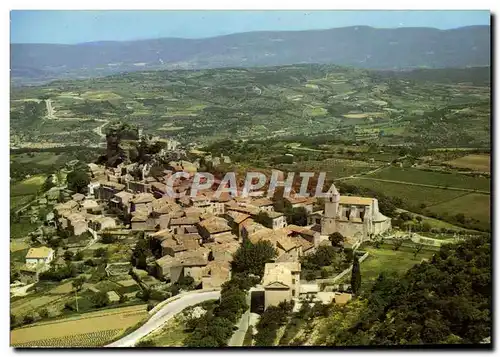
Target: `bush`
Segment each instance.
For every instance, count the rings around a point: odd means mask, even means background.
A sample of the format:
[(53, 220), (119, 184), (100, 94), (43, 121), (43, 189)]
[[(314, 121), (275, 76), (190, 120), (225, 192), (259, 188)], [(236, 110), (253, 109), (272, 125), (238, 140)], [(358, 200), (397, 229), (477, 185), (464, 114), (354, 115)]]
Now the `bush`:
[(277, 330), (286, 323), (288, 317), (293, 307), (293, 302), (282, 302), (277, 306), (272, 306), (268, 307), (266, 311), (262, 314), (260, 319), (256, 327), (258, 331), (257, 335), (255, 337), (255, 346), (272, 346), (276, 337)]
[(103, 233), (101, 238), (101, 242), (107, 244), (115, 243), (118, 239), (116, 236), (106, 232), (104, 233)]
[(33, 323), (35, 319), (34, 320), (34, 316), (30, 315), (25, 315), (23, 319), (23, 323), (25, 324), (29, 324)]
[(47, 318), (49, 315), (49, 313), (47, 309), (44, 308), (40, 310), (39, 313), (40, 317), (43, 318)]
[(91, 298), (92, 302), (95, 307), (98, 308), (106, 306), (109, 304), (109, 301), (106, 293), (104, 292), (98, 292), (91, 296)]
[(94, 257), (106, 257), (107, 255), (107, 249), (103, 248), (99, 248), (94, 251)]
[(64, 259), (67, 261), (69, 261), (73, 259), (74, 253), (72, 251), (66, 250), (63, 255)]

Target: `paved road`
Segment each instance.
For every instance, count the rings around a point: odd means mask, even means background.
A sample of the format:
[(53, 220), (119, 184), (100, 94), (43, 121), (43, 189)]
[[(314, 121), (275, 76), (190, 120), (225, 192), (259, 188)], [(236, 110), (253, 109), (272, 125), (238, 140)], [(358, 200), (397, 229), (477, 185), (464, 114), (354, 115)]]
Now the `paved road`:
[(200, 303), (206, 301), (220, 298), (220, 291), (211, 291), (185, 295), (185, 296), (169, 303), (162, 308), (156, 313), (142, 326), (125, 337), (106, 346), (107, 347), (132, 347), (142, 338), (159, 328), (177, 314), (186, 308)]
[(235, 331), (230, 339), (227, 346), (231, 347), (242, 346), (243, 344), (246, 333), (249, 326), (250, 312), (250, 310), (247, 310), (242, 316), (238, 324), (238, 330)]
[(50, 119), (55, 119), (54, 111), (55, 113), (55, 111), (52, 106), (52, 102), (51, 99), (46, 99), (48, 100), (45, 100), (47, 112), (47, 118)]
[(96, 119), (96, 121), (103, 122), (105, 122), (102, 125), (95, 128), (93, 130), (96, 134), (103, 138), (107, 137), (106, 136), (102, 129), (110, 122), (108, 120), (104, 120)]

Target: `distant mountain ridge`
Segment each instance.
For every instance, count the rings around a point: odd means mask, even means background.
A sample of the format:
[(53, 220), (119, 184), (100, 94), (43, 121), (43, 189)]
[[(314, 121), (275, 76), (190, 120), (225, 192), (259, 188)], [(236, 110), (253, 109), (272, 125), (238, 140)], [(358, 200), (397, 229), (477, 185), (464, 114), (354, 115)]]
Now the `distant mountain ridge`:
[(198, 69), (205, 68), (270, 66), (305, 63), (325, 63), (371, 69), (396, 69), (490, 66), (490, 26), (470, 26), (447, 30), (431, 28), (401, 28), (383, 29), (364, 26), (352, 26), (323, 30), (293, 31), (269, 31), (240, 33), (201, 39), (168, 38), (120, 42), (106, 41), (93, 42), (71, 45), (49, 44), (11, 44), (11, 78), (13, 83), (33, 83), (62, 78), (90, 77), (130, 71), (162, 69)]

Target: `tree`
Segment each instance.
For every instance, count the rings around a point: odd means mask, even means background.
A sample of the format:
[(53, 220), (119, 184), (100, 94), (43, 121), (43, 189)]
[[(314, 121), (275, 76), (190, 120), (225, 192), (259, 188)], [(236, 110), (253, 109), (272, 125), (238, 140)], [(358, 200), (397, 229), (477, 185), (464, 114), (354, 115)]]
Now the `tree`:
[(460, 214), (456, 214), (455, 217), (456, 221), (461, 224), (465, 224), (466, 220), (465, 215), (462, 213), (458, 213)]
[(10, 329), (12, 330), (17, 324), (17, 319), (16, 315), (15, 315), (11, 313), (10, 316)]
[(109, 303), (108, 298), (106, 293), (101, 291), (94, 294), (91, 299), (95, 307), (98, 308), (106, 306)]
[(329, 237), (330, 243), (331, 241), (332, 246), (337, 247), (342, 245), (340, 244), (344, 242), (344, 238), (342, 234), (338, 232), (333, 232)]
[(72, 251), (66, 250), (63, 255), (64, 259), (67, 261), (69, 261), (73, 259), (74, 253)]
[(34, 322), (34, 317), (35, 316), (27, 314), (29, 315), (25, 315), (23, 319), (23, 323), (26, 324), (30, 324)]
[(42, 308), (39, 312), (40, 317), (43, 318), (47, 318), (49, 315), (49, 313), (47, 309), (46, 308)]
[(403, 240), (401, 239), (396, 239), (393, 243), (393, 249), (394, 251), (398, 251), (401, 246), (402, 246), (403, 242)]
[(194, 284), (195, 282), (193, 277), (189, 276), (183, 276), (177, 281), (177, 285), (178, 285), (180, 289), (185, 290), (191, 290), (194, 288)]
[(155, 347), (156, 345), (153, 340), (148, 339), (144, 339), (142, 340), (141, 340), (134, 345), (134, 347), (141, 347), (139, 348), (148, 347)]
[(74, 255), (73, 260), (78, 261), (84, 260), (83, 259), (84, 255), (82, 251), (79, 251)]
[(307, 224), (308, 213), (306, 209), (303, 207), (295, 207), (297, 208), (292, 208), (292, 211), (290, 215), (289, 215), (291, 223), (300, 226), (306, 226)]
[(416, 257), (420, 252), (423, 248), (424, 245), (421, 243), (420, 243), (416, 245), (414, 252), (414, 256), (416, 259)]
[(94, 251), (94, 257), (106, 257), (107, 255), (107, 249), (103, 248), (99, 248)]
[(233, 260), (231, 264), (233, 273), (242, 273), (253, 274), (259, 276), (263, 276), (265, 264), (272, 261), (272, 259), (277, 255), (276, 250), (272, 244), (272, 243), (266, 240), (262, 240), (254, 244), (248, 241), (241, 245), (233, 256)]
[(86, 280), (85, 277), (81, 276), (82, 277), (78, 277), (72, 281), (72, 285), (75, 292), (75, 303), (77, 312), (79, 312), (78, 299), (77, 293), (81, 290), (82, 287)]
[(358, 257), (355, 253), (354, 255), (352, 271), (351, 280), (351, 288), (354, 295), (358, 295), (360, 290), (361, 284), (361, 277), (360, 266), (359, 262)]
[(101, 237), (101, 242), (107, 244), (115, 243), (118, 239), (116, 236), (106, 232), (104, 232)]
[(137, 242), (132, 254), (131, 260), (131, 264), (139, 269), (147, 269), (147, 257), (150, 252), (150, 245), (144, 237), (144, 232), (139, 232)]
[(265, 211), (261, 211), (254, 217), (255, 222), (259, 223), (266, 227), (271, 228), (272, 228), (273, 222), (271, 217)]
[(90, 177), (87, 171), (80, 168), (76, 169), (76, 167), (74, 170), (67, 174), (67, 184), (69, 189), (78, 193), (82, 193), (88, 185), (90, 182)]
[(407, 212), (401, 212), (399, 216), (403, 221), (409, 221), (413, 219), (412, 215)]
[(415, 345), (455, 343), (478, 344), (492, 335), (492, 289), (491, 236), (477, 236), (459, 243), (443, 245), (430, 261), (415, 265), (404, 273), (383, 273), (379, 275), (366, 299), (358, 299), (347, 306), (348, 310), (357, 305), (360, 312), (349, 322), (350, 311), (337, 317), (337, 321), (343, 321), (344, 327), (340, 328), (338, 324), (331, 325), (323, 336), (323, 344), (350, 345), (393, 345), (410, 344)]

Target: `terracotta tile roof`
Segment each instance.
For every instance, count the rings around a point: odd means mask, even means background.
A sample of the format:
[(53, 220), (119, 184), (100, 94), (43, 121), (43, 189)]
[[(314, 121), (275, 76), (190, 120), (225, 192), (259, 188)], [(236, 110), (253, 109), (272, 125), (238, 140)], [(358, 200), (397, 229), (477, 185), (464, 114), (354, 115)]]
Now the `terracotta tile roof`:
[(136, 211), (138, 212), (133, 212), (135, 213), (131, 219), (131, 222), (143, 222), (147, 221), (148, 218), (147, 213), (145, 213), (141, 211)]
[(151, 237), (159, 240), (163, 240), (169, 238), (173, 238), (173, 234), (168, 229), (164, 229), (157, 232), (153, 233), (149, 235)]
[(134, 195), (131, 193), (125, 191), (121, 191), (113, 195), (121, 199), (122, 203), (126, 205), (132, 199)]
[(285, 287), (292, 288), (292, 272), (282, 263), (266, 263), (265, 267), (265, 271), (262, 284), (265, 288), (270, 286), (274, 286), (279, 287), (281, 284)]
[(230, 211), (226, 213), (233, 221), (234, 223), (239, 224), (245, 220), (251, 217), (251, 216), (247, 214), (234, 211)]
[(200, 222), (199, 225), (204, 228), (207, 232), (211, 234), (215, 233), (226, 232), (231, 231), (231, 227), (229, 226), (227, 221), (225, 219), (218, 217), (214, 216), (206, 220)]
[(136, 195), (129, 201), (136, 204), (143, 203), (149, 203), (154, 201), (155, 200), (154, 196), (150, 193), (140, 193)]
[(255, 206), (260, 207), (266, 206), (273, 205), (273, 201), (271, 199), (264, 197), (262, 198), (256, 199), (251, 202), (251, 204)]
[(293, 225), (288, 225), (284, 228), (283, 229), (289, 232), (289, 233), (294, 232), (305, 235), (310, 236), (314, 236), (316, 232), (308, 228), (300, 226), (295, 225), (291, 224)]
[(48, 258), (48, 257), (52, 252), (53, 254), (53, 249), (43, 246), (42, 247), (34, 248), (30, 248), (27, 253), (26, 258), (27, 259), (43, 259)]
[(359, 197), (351, 196), (340, 196), (340, 204), (345, 205), (355, 205), (368, 206), (372, 204), (373, 200), (372, 198)]
[(199, 219), (196, 217), (182, 217), (180, 218), (174, 218), (170, 220), (170, 226), (177, 225), (193, 225), (199, 223)]
[(125, 187), (126, 186), (117, 182), (109, 181), (99, 181), (100, 185), (102, 186), (106, 186), (120, 191), (124, 189)]

